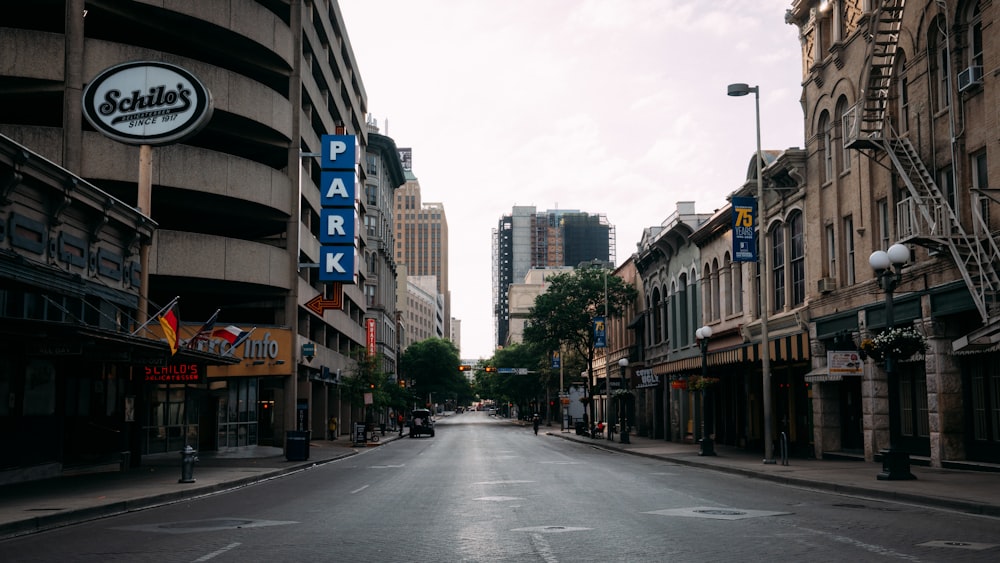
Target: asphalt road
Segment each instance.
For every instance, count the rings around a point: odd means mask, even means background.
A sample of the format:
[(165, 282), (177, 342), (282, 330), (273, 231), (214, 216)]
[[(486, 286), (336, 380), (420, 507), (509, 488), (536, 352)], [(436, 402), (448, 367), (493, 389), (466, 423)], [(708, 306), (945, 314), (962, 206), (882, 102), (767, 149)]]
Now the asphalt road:
[(441, 562), (470, 561), (510, 562), (715, 561), (1000, 561), (1000, 520), (796, 488), (607, 451), (598, 446), (575, 443), (495, 420), (482, 413), (467, 413), (439, 420), (436, 436), (398, 440), (349, 458), (253, 486), (189, 501), (0, 542), (1, 561), (244, 562), (248, 561)]

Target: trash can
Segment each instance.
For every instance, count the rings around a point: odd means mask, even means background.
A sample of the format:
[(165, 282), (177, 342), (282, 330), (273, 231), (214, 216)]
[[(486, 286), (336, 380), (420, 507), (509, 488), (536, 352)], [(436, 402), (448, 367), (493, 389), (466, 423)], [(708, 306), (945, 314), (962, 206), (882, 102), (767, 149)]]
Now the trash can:
[(586, 430), (586, 429), (585, 425), (583, 421), (576, 421), (575, 424), (575, 431), (576, 435), (581, 435), (585, 434)]
[(305, 461), (309, 459), (310, 439), (311, 431), (286, 431), (285, 455), (287, 461)]

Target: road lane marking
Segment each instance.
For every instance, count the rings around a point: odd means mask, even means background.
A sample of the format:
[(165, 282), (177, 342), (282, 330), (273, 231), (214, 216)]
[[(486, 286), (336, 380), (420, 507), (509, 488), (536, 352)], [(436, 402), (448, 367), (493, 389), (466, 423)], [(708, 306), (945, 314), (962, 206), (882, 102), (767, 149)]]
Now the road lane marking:
[(360, 492), (368, 488), (371, 485), (365, 485), (363, 486), (350, 492), (350, 494), (355, 494)]
[(217, 556), (225, 553), (241, 545), (241, 543), (233, 543), (216, 551), (205, 555), (197, 559), (193, 560), (193, 563), (198, 563), (207, 561)]

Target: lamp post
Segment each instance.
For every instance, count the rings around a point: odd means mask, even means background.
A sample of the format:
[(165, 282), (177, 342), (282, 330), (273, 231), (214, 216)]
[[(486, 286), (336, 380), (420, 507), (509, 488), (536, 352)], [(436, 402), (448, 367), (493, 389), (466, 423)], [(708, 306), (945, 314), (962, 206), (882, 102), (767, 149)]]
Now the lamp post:
[(618, 406), (619, 410), (620, 430), (620, 444), (630, 444), (629, 430), (627, 416), (627, 407), (628, 395), (624, 393), (628, 391), (628, 387), (626, 375), (626, 369), (629, 364), (628, 358), (622, 358), (617, 362), (620, 368), (621, 378), (621, 388), (623, 392), (620, 396), (621, 398)]
[[(764, 423), (764, 464), (774, 464), (772, 428), (771, 376), (768, 326), (768, 302), (769, 272), (767, 266), (763, 221), (757, 220), (758, 242), (758, 261), (760, 269), (760, 298), (761, 346)], [(727, 95), (732, 96), (744, 96), (752, 92), (755, 97), (756, 123), (756, 144), (758, 217), (763, 217), (764, 195), (762, 174), (763, 160), (761, 145), (759, 94), (759, 86), (751, 87), (743, 82), (728, 85)]]
[(696, 330), (696, 336), (702, 355), (702, 395), (703, 429), (699, 456), (715, 456), (714, 443), (712, 436), (714, 432), (713, 423), (714, 412), (712, 406), (711, 386), (707, 384), (707, 357), (709, 340), (713, 333), (712, 328), (706, 325)]
[[(910, 461), (907, 452), (900, 450), (897, 444), (901, 429), (899, 384), (893, 385), (893, 377), (896, 359), (890, 350), (885, 355), (885, 367), (886, 377), (889, 384), (888, 395), (889, 417), (889, 449), (880, 451), (883, 461), (883, 469), (877, 476), (877, 480), (912, 480), (917, 478), (910, 472)], [(887, 251), (877, 250), (870, 255), (869, 262), (877, 277), (879, 286), (885, 293), (885, 307), (886, 329), (891, 330), (894, 326), (893, 294), (901, 279), (902, 266), (909, 261), (910, 251), (905, 245), (896, 242)]]

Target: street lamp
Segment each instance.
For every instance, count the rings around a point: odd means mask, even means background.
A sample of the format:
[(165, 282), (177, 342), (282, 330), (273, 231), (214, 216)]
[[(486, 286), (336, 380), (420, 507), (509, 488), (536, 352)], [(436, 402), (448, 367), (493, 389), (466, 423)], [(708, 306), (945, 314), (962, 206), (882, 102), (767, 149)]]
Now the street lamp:
[[(774, 464), (772, 429), (771, 379), (768, 325), (768, 299), (769, 275), (764, 244), (765, 234), (762, 221), (757, 220), (758, 238), (758, 258), (760, 270), (760, 301), (762, 377), (763, 394), (765, 455), (764, 464)], [(763, 160), (761, 145), (759, 94), (759, 86), (751, 87), (743, 82), (728, 85), (727, 95), (732, 96), (744, 96), (752, 92), (755, 97), (756, 121), (756, 147), (758, 216), (763, 217), (764, 195), (762, 174)]]
[(702, 393), (703, 417), (702, 439), (700, 441), (701, 447), (698, 456), (715, 456), (714, 443), (712, 436), (714, 432), (713, 423), (714, 412), (712, 406), (711, 386), (707, 383), (707, 357), (709, 341), (713, 333), (712, 328), (706, 325), (696, 330), (696, 336), (702, 355), (702, 384), (701, 389)]
[(620, 411), (619, 415), (620, 423), (620, 443), (625, 444), (630, 444), (629, 429), (627, 423), (627, 406), (628, 396), (626, 393), (628, 389), (626, 374), (626, 369), (629, 364), (628, 358), (622, 358), (617, 362), (620, 368), (621, 378), (621, 388), (624, 392), (620, 395), (621, 399), (618, 406)]
[[(892, 380), (896, 359), (889, 349), (885, 355), (885, 369), (887, 381), (890, 385), (888, 390), (889, 420), (889, 449), (880, 451), (883, 461), (883, 469), (877, 476), (877, 480), (912, 480), (917, 478), (910, 472), (910, 460), (907, 452), (901, 451), (896, 443), (899, 438), (901, 430), (899, 385), (892, 386)], [(869, 262), (877, 277), (879, 286), (885, 293), (885, 317), (887, 330), (894, 328), (894, 315), (893, 292), (901, 281), (902, 266), (910, 260), (910, 250), (904, 245), (896, 242), (887, 251), (877, 250), (870, 255)]]

